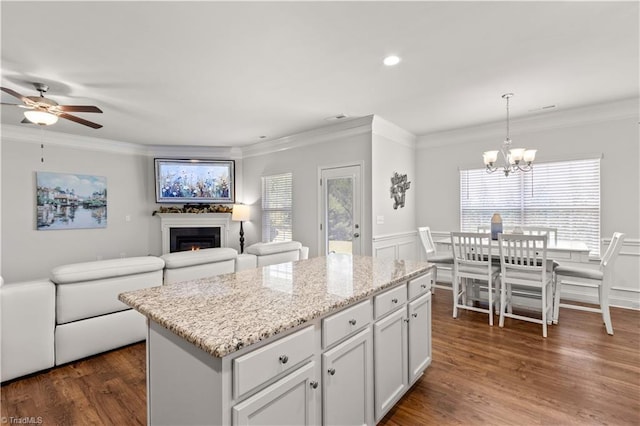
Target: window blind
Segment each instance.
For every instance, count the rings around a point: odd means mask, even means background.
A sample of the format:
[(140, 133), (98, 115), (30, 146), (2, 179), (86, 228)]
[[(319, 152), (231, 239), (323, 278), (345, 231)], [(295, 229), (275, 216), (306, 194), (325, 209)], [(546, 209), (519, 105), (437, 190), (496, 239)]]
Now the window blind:
[(291, 241), (293, 237), (292, 234), (292, 173), (286, 173), (262, 177), (262, 242), (283, 241)]
[(600, 159), (588, 159), (535, 164), (533, 171), (525, 173), (519, 172), (506, 177), (499, 171), (488, 175), (484, 169), (460, 170), (460, 230), (468, 232), (476, 232), (479, 225), (489, 226), (493, 213), (498, 212), (501, 216), (504, 225), (516, 225), (554, 227), (558, 229), (558, 240), (584, 241), (588, 245), (591, 255), (600, 256)]

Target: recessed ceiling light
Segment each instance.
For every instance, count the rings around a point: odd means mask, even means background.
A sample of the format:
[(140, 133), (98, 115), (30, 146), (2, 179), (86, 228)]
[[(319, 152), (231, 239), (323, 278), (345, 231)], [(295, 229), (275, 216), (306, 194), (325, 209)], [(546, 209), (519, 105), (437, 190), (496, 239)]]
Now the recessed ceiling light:
[(384, 58), (383, 63), (387, 66), (392, 66), (397, 65), (400, 61), (401, 60), (398, 56), (392, 55)]

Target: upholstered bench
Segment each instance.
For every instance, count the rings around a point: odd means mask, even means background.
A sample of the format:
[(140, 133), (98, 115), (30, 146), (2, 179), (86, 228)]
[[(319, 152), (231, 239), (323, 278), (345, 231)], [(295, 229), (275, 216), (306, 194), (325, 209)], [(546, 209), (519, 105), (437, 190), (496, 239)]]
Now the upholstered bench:
[(201, 250), (174, 252), (166, 254), (160, 257), (165, 261), (164, 278), (165, 285), (177, 282), (198, 279), (221, 274), (234, 272), (236, 269), (236, 259), (238, 255), (236, 250), (231, 248), (210, 248)]
[(146, 256), (70, 264), (57, 267), (51, 271), (51, 281), (56, 284), (55, 364), (58, 365), (142, 340), (146, 338), (146, 326), (144, 317), (118, 300), (118, 294), (127, 291), (162, 285), (164, 261), (158, 257)]

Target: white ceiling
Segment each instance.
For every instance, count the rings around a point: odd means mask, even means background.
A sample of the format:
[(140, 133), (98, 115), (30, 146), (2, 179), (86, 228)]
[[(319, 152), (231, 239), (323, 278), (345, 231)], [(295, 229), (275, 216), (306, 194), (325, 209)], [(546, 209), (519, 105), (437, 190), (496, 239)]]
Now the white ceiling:
[[(639, 96), (639, 2), (256, 2), (41, 2), (1, 1), (2, 85), (26, 95), (36, 95), (31, 82), (42, 82), (51, 86), (47, 96), (62, 104), (88, 104), (100, 106), (104, 114), (76, 114), (105, 126), (97, 131), (63, 119), (47, 130), (148, 145), (242, 146), (290, 135), (329, 124), (325, 118), (343, 113), (353, 117), (376, 114), (417, 135), (504, 120), (505, 106), (501, 94), (514, 91), (510, 112), (516, 119), (548, 105), (558, 105), (555, 111)], [(2, 124), (18, 124), (22, 118), (20, 107), (2, 107)], [(397, 67), (385, 67), (381, 60), (388, 54), (398, 54), (403, 60)], [(2, 103), (18, 101), (2, 93)]]

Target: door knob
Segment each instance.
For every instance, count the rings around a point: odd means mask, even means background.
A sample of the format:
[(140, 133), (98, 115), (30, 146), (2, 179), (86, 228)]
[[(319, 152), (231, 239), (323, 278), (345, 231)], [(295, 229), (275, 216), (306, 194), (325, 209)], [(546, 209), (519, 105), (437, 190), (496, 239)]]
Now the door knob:
[(355, 233), (352, 235), (356, 238), (360, 236), (360, 234), (356, 232), (357, 233)]
[(317, 381), (314, 381), (310, 382), (310, 387), (314, 389), (316, 389), (318, 387), (318, 383)]

